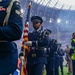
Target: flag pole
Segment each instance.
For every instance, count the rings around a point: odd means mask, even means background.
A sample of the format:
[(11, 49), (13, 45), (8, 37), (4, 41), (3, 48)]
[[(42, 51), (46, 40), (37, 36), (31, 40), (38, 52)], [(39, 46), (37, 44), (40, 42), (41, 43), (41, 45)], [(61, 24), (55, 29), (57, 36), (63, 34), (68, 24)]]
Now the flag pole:
[(22, 43), (21, 50), (23, 53), (23, 60), (20, 61), (22, 61), (22, 65), (20, 75), (28, 75), (27, 70), (27, 55), (29, 51), (29, 47), (24, 44), (24, 42), (27, 42), (28, 40), (28, 36), (29, 28), (29, 24), (30, 12), (32, 1), (30, 0), (28, 6), (28, 8), (26, 18), (24, 29), (23, 35), (23, 39)]

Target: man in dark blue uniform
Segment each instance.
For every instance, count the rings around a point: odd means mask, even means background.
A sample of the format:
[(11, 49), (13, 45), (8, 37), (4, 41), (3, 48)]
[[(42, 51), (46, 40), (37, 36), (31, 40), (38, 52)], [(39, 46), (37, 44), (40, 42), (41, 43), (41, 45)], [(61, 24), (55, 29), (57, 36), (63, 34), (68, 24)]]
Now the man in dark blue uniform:
[(57, 45), (57, 52), (55, 54), (55, 75), (59, 75), (59, 67), (60, 65), (61, 73), (63, 75), (63, 57), (62, 57), (64, 54), (64, 52), (61, 48), (61, 44), (59, 42)]
[(14, 41), (18, 40), (22, 37), (21, 36), (23, 28), (22, 22), (22, 18), (20, 10), (20, 3), (18, 1), (14, 0), (15, 1), (9, 0), (0, 0), (0, 75), (7, 75), (12, 74), (13, 75), (13, 74), (17, 67), (18, 55), (17, 45), (12, 41)]
[(44, 63), (45, 65), (47, 61), (46, 60), (46, 51), (44, 47), (45, 45), (46, 47), (48, 43), (48, 39), (46, 35), (45, 36), (45, 32), (42, 32), (41, 29), (43, 21), (41, 17), (37, 16), (32, 16), (31, 19), (31, 21), (33, 25), (34, 31), (28, 34), (29, 41), (24, 43), (26, 44), (24, 45), (30, 46), (30, 51), (27, 58), (27, 65), (28, 71), (28, 75), (42, 75), (44, 67)]
[(64, 52), (62, 48), (61, 49), (61, 44), (58, 44), (57, 52), (58, 62), (56, 65), (58, 64), (58, 70), (60, 66), (61, 72), (62, 75), (63, 75), (63, 60), (64, 62), (63, 58)]
[(46, 71), (47, 74), (45, 75), (54, 75), (54, 59), (55, 61), (54, 53), (56, 52), (57, 48), (57, 40), (53, 39), (50, 38), (51, 34), (51, 30), (47, 29), (45, 30), (46, 32), (47, 37), (48, 35), (48, 44), (46, 48), (47, 48), (47, 58)]

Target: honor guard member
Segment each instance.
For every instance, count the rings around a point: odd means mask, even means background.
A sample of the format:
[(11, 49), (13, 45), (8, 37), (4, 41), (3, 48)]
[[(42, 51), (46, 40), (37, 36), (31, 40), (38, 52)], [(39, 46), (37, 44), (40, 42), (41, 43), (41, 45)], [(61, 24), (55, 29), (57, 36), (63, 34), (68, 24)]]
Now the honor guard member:
[(61, 71), (61, 75), (63, 75), (63, 63), (64, 59), (63, 58), (64, 52), (62, 48), (61, 49), (61, 44), (59, 42), (58, 46), (57, 51), (58, 62), (60, 62), (55, 65), (59, 64), (58, 65), (58, 70), (60, 66)]
[(75, 31), (72, 35), (71, 44), (71, 48), (70, 53), (72, 60), (72, 66), (73, 74), (71, 75), (75, 75)]
[(41, 17), (39, 16), (32, 16), (31, 19), (32, 24), (34, 29), (34, 31), (28, 34), (29, 41), (24, 43), (26, 44), (24, 45), (30, 46), (30, 51), (27, 58), (27, 65), (28, 71), (28, 75), (42, 75), (42, 74), (44, 67), (44, 63), (45, 65), (47, 61), (46, 60), (46, 51), (44, 46), (47, 46), (48, 42), (48, 39), (46, 35), (45, 37), (45, 32), (42, 32), (41, 29), (43, 21)]
[(57, 40), (53, 39), (50, 37), (52, 32), (50, 32), (52, 31), (48, 29), (44, 30), (46, 31), (46, 35), (48, 36), (48, 44), (46, 48), (47, 50), (47, 57), (46, 55), (47, 58), (46, 71), (47, 74), (45, 75), (54, 75), (54, 59), (55, 61), (54, 53), (56, 52), (57, 48)]
[(20, 11), (21, 7), (20, 9), (20, 5), (19, 1), (15, 0), (0, 0), (0, 75), (13, 75), (13, 74), (17, 67), (18, 55), (17, 45), (12, 41), (14, 41), (19, 40), (21, 37), (23, 28), (22, 19), (21, 12)]
[(57, 45), (57, 50), (55, 54), (55, 75), (59, 75), (59, 67), (60, 65), (61, 73), (63, 75), (63, 57), (62, 57), (64, 54), (64, 52), (61, 48), (61, 44), (59, 42)]

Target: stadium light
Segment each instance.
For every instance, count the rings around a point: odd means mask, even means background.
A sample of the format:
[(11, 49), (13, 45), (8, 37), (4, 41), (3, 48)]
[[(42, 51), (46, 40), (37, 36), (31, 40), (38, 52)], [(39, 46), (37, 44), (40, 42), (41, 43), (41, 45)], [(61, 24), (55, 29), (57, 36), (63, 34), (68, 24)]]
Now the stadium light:
[(53, 21), (53, 19), (51, 17), (49, 21), (51, 24)]
[(66, 20), (66, 24), (69, 24), (69, 22), (70, 21)]
[(57, 19), (57, 23), (60, 23), (61, 21), (61, 19)]

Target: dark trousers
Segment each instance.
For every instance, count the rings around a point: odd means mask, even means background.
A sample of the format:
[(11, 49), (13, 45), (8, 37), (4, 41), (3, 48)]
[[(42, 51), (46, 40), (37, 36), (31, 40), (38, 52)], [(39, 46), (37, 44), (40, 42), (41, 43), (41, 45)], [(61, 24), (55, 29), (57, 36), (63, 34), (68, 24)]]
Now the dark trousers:
[(47, 74), (45, 75), (54, 75), (54, 58), (49, 58), (46, 65), (46, 72)]
[(72, 66), (73, 74), (71, 75), (75, 75), (75, 60), (72, 60)]
[(54, 71), (55, 74), (53, 75), (59, 75), (59, 61), (58, 57), (55, 57), (55, 65), (54, 69), (55, 73)]
[(39, 64), (27, 65), (28, 69), (28, 75), (42, 75), (43, 73), (44, 67), (44, 63), (37, 63)]
[(63, 61), (59, 60), (59, 66), (61, 70), (61, 74), (63, 75)]

